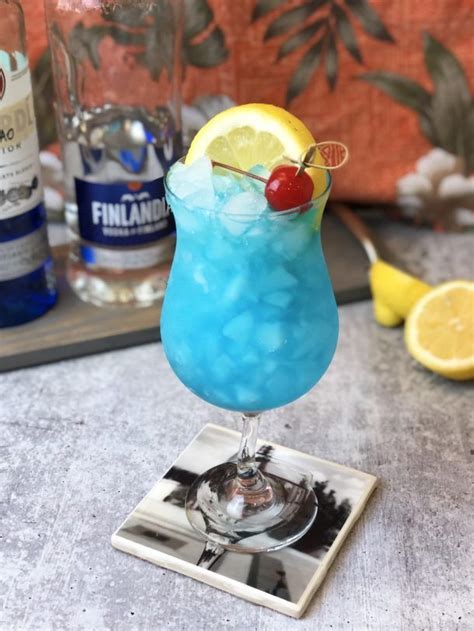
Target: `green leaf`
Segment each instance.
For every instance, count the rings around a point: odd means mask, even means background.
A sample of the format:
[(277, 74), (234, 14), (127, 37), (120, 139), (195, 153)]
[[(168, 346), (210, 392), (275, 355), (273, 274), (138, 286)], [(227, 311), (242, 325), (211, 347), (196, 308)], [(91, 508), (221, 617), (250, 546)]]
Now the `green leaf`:
[(279, 16), (269, 25), (264, 35), (264, 41), (286, 33), (296, 26), (305, 21), (310, 15), (327, 2), (327, 0), (309, 0), (302, 5), (290, 9)]
[(443, 92), (437, 92), (433, 95), (430, 113), (430, 117), (434, 130), (436, 141), (436, 145), (444, 149), (449, 152), (462, 158), (466, 169), (466, 173), (471, 172), (474, 168), (474, 103), (461, 105), (452, 102), (449, 95)]
[(426, 138), (432, 145), (436, 147), (440, 146), (437, 136), (436, 131), (433, 125), (430, 114), (419, 114), (419, 123), (421, 131)]
[(334, 90), (337, 81), (338, 67), (338, 54), (335, 39), (333, 33), (330, 31), (327, 38), (326, 65), (326, 76), (331, 90)]
[(436, 91), (447, 92), (451, 92), (457, 101), (468, 105), (472, 102), (472, 98), (466, 76), (462, 66), (456, 57), (445, 47), (440, 42), (433, 38), (430, 34), (426, 33), (423, 38), (424, 42), (424, 46), (425, 64), (432, 78)]
[(276, 8), (284, 4), (288, 0), (258, 0), (254, 8), (252, 15), (252, 22), (267, 14), (272, 11)]
[(192, 40), (206, 29), (211, 23), (214, 17), (213, 11), (210, 7), (207, 0), (186, 0), (185, 8), (184, 51), (184, 62), (199, 67), (212, 67), (221, 63), (227, 59), (229, 52), (225, 43), (225, 36), (222, 30), (219, 26), (215, 27), (204, 40), (198, 43), (193, 43)]
[(228, 50), (226, 47), (224, 34), (221, 28), (216, 26), (206, 38), (201, 42), (197, 44), (185, 44), (184, 53), (186, 62), (197, 67), (207, 68), (215, 66), (226, 60), (228, 56)]
[(207, 28), (212, 21), (214, 16), (213, 12), (208, 3), (207, 0), (185, 0), (184, 23), (184, 40), (189, 41)]
[(42, 54), (32, 72), (32, 81), (38, 132), (40, 149), (44, 148), (57, 140), (57, 134), (54, 116), (54, 109), (53, 105), (54, 95), (54, 89), (51, 65), (51, 55), (50, 50), (48, 47)]
[(323, 45), (323, 39), (321, 39), (308, 50), (302, 58), (295, 72), (291, 78), (288, 87), (286, 97), (286, 103), (288, 104), (306, 88), (314, 72), (315, 72), (321, 61), (321, 57)]
[(393, 38), (373, 8), (369, 4), (367, 0), (345, 0), (345, 4), (360, 21), (364, 30), (375, 38), (383, 41), (394, 42)]
[(430, 106), (431, 100), (431, 95), (420, 85), (413, 81), (395, 73), (383, 71), (375, 71), (362, 74), (360, 78), (368, 82), (377, 87), (400, 104), (413, 110), (420, 114), (426, 114)]
[(362, 57), (355, 35), (353, 28), (344, 10), (339, 5), (335, 4), (332, 7), (332, 12), (336, 21), (336, 27), (342, 42), (347, 50), (357, 62), (362, 63)]
[(291, 36), (283, 43), (278, 52), (277, 59), (279, 60), (303, 45), (313, 37), (323, 26), (327, 24), (327, 18), (323, 18), (317, 20)]
[(466, 176), (474, 171), (474, 104), (472, 104), (465, 118), (464, 150), (465, 170)]
[(472, 168), (473, 160), (474, 129), (473, 120), (473, 101), (465, 73), (458, 59), (444, 46), (430, 35), (424, 34), (424, 50), (426, 66), (433, 80), (435, 91), (431, 101), (430, 115), (436, 134), (439, 146), (453, 154), (462, 157), (468, 169)]

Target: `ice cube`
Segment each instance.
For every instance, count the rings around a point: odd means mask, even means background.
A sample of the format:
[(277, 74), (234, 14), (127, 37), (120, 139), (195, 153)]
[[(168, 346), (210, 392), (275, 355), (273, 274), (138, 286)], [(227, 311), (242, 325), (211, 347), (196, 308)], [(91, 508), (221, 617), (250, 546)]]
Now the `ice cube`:
[(176, 178), (179, 180), (184, 173), (186, 173), (189, 167), (184, 164), (183, 162), (179, 161), (178, 160), (172, 167), (169, 172), (169, 177), (171, 182)]
[(271, 359), (267, 359), (267, 360), (263, 362), (261, 368), (265, 375), (269, 375), (273, 373), (277, 368), (278, 364), (275, 360)]
[[(263, 195), (265, 189), (266, 183), (256, 179), (249, 177), (243, 176), (241, 180), (241, 187), (249, 191), (255, 191)], [(266, 179), (268, 179), (270, 172), (267, 168), (260, 164), (256, 165), (249, 170), (250, 173), (257, 175)]]
[(230, 197), (231, 195), (239, 193), (241, 190), (238, 180), (234, 176), (230, 175), (224, 175), (216, 173), (213, 178), (213, 183), (215, 192), (220, 195), (224, 197)]
[(285, 336), (284, 329), (281, 323), (277, 322), (271, 323), (263, 323), (258, 325), (256, 335), (256, 341), (258, 346), (265, 352), (271, 353), (281, 348), (285, 342)]
[(208, 259), (212, 261), (228, 261), (230, 256), (231, 258), (234, 252), (231, 245), (227, 241), (222, 238), (214, 238), (210, 240), (206, 247), (206, 254)]
[(250, 237), (259, 237), (265, 234), (266, 228), (265, 224), (263, 224), (259, 222), (259, 223), (250, 229), (247, 234)]
[(216, 202), (212, 178), (212, 162), (205, 156), (199, 158), (189, 165), (184, 165), (178, 162), (170, 171), (169, 182), (171, 190), (176, 196), (186, 201), (187, 207), (193, 207), (210, 209), (214, 208)]
[(282, 255), (288, 260), (292, 260), (301, 254), (309, 244), (313, 233), (310, 227), (304, 223), (295, 224), (294, 222), (288, 222), (285, 226), (285, 230), (280, 232), (277, 238), (274, 240), (273, 247), (276, 252)]
[(183, 250), (181, 254), (181, 256), (183, 261), (186, 265), (190, 265), (191, 264), (193, 259), (193, 255), (191, 251), (187, 250)]
[(281, 265), (275, 267), (265, 276), (263, 280), (265, 288), (270, 292), (280, 291), (282, 290), (294, 288), (298, 283), (297, 279), (282, 266)]
[(207, 156), (203, 156), (188, 165), (185, 165), (186, 169), (185, 176), (186, 174), (186, 183), (194, 185), (197, 188), (208, 188), (213, 190), (212, 181), (212, 177), (213, 169), (211, 161)]
[(253, 351), (251, 351), (247, 353), (242, 357), (242, 363), (247, 364), (254, 365), (258, 363), (259, 359), (258, 354)]
[(192, 364), (193, 356), (192, 350), (186, 343), (182, 342), (178, 342), (168, 351), (171, 359), (180, 366), (186, 366)]
[(309, 346), (307, 340), (295, 340), (292, 346), (291, 355), (291, 359), (301, 359), (305, 357), (310, 354), (311, 350), (311, 346)]
[(260, 216), (265, 210), (267, 206), (267, 202), (264, 196), (254, 191), (245, 191), (232, 196), (224, 206), (219, 215), (222, 222), (230, 233), (236, 236), (243, 234), (250, 226), (252, 222)]
[(200, 226), (199, 221), (199, 216), (197, 215), (187, 208), (182, 207), (180, 211), (176, 212), (175, 217), (178, 227), (185, 231), (193, 234), (199, 231)]
[(236, 395), (243, 410), (247, 409), (259, 399), (260, 393), (248, 387), (237, 385), (235, 388)]
[(229, 282), (226, 288), (222, 297), (223, 303), (227, 305), (235, 302), (239, 300), (244, 294), (247, 282), (247, 280), (244, 274), (240, 274)]
[(264, 301), (269, 304), (273, 306), (284, 308), (288, 306), (292, 299), (291, 294), (287, 292), (283, 291), (277, 291), (264, 295)]
[(216, 204), (216, 200), (215, 196), (214, 191), (210, 191), (206, 189), (202, 189), (190, 194), (185, 196), (183, 199), (189, 209), (202, 209), (211, 211), (215, 209)]
[(234, 364), (230, 358), (225, 354), (220, 354), (212, 363), (212, 370), (218, 382), (224, 382), (228, 380), (234, 368)]
[(196, 283), (202, 287), (205, 293), (209, 293), (209, 284), (204, 272), (203, 265), (196, 265), (193, 271), (193, 278)]
[(244, 344), (249, 338), (253, 328), (254, 320), (252, 314), (248, 311), (244, 311), (244, 312), (235, 317), (224, 327), (223, 332), (224, 336), (234, 341)]
[(213, 331), (202, 331), (199, 336), (199, 340), (195, 345), (195, 359), (197, 358), (206, 366), (212, 366), (215, 357), (219, 356), (221, 354), (219, 337), (215, 335)]

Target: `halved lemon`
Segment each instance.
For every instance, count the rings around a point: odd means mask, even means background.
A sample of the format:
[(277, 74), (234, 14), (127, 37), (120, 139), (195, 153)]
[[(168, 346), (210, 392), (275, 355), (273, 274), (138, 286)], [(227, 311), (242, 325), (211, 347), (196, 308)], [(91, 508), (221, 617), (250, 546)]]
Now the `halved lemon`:
[(374, 300), (374, 313), (377, 322), (383, 326), (398, 326), (407, 316), (411, 309), (423, 295), (430, 290), (431, 286), (391, 265), (381, 260), (377, 260), (372, 265), (369, 272), (370, 287)]
[(425, 294), (412, 309), (406, 321), (405, 330), (405, 341), (410, 354), (424, 366), (445, 377), (456, 380), (474, 379), (474, 282), (458, 280), (442, 284)]
[[(289, 163), (288, 157), (297, 161), (311, 144), (315, 143), (312, 134), (298, 118), (282, 108), (267, 104), (247, 104), (230, 108), (214, 116), (194, 137), (185, 160), (188, 165), (198, 158), (206, 155), (211, 159), (246, 170), (260, 164), (271, 170), (279, 164)], [(326, 187), (326, 175), (324, 170), (309, 167), (307, 172), (313, 180), (315, 195), (320, 194)], [(312, 160), (313, 163), (324, 165), (325, 161), (318, 150)]]

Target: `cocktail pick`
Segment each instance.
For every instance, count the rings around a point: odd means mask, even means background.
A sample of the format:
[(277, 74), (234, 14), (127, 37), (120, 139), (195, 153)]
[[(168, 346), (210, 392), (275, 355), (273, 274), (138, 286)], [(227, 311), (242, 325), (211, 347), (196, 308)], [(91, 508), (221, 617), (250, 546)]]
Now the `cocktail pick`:
[[(288, 156), (284, 156), (288, 161), (299, 166), (297, 176), (306, 168), (315, 168), (325, 170), (335, 170), (341, 168), (349, 160), (349, 149), (343, 142), (330, 140), (312, 144), (302, 153), (298, 161)], [(325, 164), (319, 164), (312, 162), (317, 149), (325, 160)]]
[[(298, 160), (285, 156), (284, 157), (290, 164), (282, 164), (275, 167), (272, 171), (268, 179), (258, 175), (230, 165), (216, 161), (212, 161), (213, 166), (220, 167), (257, 180), (265, 184), (265, 196), (270, 206), (277, 211), (284, 211), (305, 204), (311, 200), (314, 193), (314, 182), (306, 172), (307, 168), (314, 168), (326, 170), (336, 170), (345, 164), (349, 157), (349, 150), (344, 143), (337, 141), (325, 141), (320, 143), (312, 143), (301, 155)], [(319, 164), (312, 162), (318, 150), (323, 157), (326, 164)]]
[[(298, 160), (284, 155), (284, 158), (293, 164), (298, 165), (298, 170), (296, 174), (299, 175), (307, 168), (315, 168), (325, 170), (335, 170), (340, 168), (346, 164), (349, 158), (349, 150), (346, 144), (339, 141), (333, 141), (329, 140), (311, 144), (302, 154)], [(236, 167), (218, 161), (212, 160), (212, 165), (223, 168), (260, 181), (266, 184), (269, 181), (263, 177)], [(325, 164), (318, 164), (311, 162), (318, 149), (325, 160)]]

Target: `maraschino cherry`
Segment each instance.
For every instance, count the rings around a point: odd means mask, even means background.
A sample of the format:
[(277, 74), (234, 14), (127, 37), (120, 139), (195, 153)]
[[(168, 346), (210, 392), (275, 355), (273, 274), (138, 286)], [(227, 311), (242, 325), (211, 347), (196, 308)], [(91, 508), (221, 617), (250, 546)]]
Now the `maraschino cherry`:
[(265, 196), (270, 206), (277, 211), (283, 211), (295, 208), (303, 205), (311, 201), (313, 195), (314, 187), (313, 182), (309, 175), (300, 167), (291, 165), (280, 165), (273, 169), (267, 182), (265, 188)]

